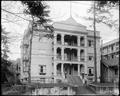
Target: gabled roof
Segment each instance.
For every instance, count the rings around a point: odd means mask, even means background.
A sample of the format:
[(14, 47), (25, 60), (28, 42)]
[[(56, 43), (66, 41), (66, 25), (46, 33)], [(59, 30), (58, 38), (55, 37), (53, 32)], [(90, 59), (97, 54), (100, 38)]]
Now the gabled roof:
[(70, 16), (69, 18), (64, 21), (55, 22), (55, 23), (59, 23), (69, 25), (77, 26), (81, 27), (85, 27), (85, 28), (87, 27), (83, 25), (76, 22), (76, 20), (72, 17)]

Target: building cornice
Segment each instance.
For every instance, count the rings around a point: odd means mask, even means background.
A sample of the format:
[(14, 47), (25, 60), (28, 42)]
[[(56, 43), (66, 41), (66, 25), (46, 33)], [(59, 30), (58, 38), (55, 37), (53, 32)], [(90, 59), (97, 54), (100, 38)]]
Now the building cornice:
[[(97, 39), (101, 39), (101, 37), (100, 36), (96, 36)], [(87, 37), (90, 37), (94, 38), (94, 36), (87, 35)]]
[[(72, 30), (68, 30), (56, 28), (54, 28), (54, 32), (57, 31), (63, 32), (67, 32), (77, 34), (83, 34), (88, 36), (86, 37), (92, 37), (93, 39), (94, 36), (87, 35), (89, 34), (86, 32), (76, 31)], [(34, 31), (42, 31), (44, 33), (51, 33), (51, 31), (43, 29), (34, 29)], [(101, 37), (100, 36), (96, 36), (96, 38), (100, 39)]]
[(76, 34), (89, 34), (86, 32), (84, 32), (72, 30), (68, 30), (56, 28), (54, 28), (54, 31), (67, 32), (73, 33)]

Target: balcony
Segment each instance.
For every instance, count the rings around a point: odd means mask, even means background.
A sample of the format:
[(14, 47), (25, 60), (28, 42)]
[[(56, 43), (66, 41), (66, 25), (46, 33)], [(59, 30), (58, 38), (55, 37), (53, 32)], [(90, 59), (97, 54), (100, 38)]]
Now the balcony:
[(86, 45), (83, 43), (81, 43), (80, 46), (83, 47)]
[(57, 44), (61, 45), (61, 41), (57, 41)]
[(70, 58), (66, 57), (63, 59), (66, 61), (78, 61), (77, 57), (71, 57), (73, 58), (68, 57)]
[(85, 59), (86, 58), (82, 57), (81, 56), (80, 61), (84, 62), (82, 61), (85, 61)]
[(77, 46), (77, 36), (71, 35), (65, 35), (64, 38), (64, 45), (71, 46)]
[(59, 54), (57, 57), (57, 60), (61, 60), (62, 58)]

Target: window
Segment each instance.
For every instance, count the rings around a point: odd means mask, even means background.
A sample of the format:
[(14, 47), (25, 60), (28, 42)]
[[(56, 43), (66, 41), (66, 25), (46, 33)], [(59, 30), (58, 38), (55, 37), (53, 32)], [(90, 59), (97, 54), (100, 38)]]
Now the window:
[(88, 40), (88, 46), (91, 47), (93, 46), (93, 40)]
[(84, 46), (85, 44), (84, 38), (83, 35), (80, 39), (80, 46)]
[(113, 53), (111, 57), (114, 58), (114, 57)]
[(88, 60), (91, 61), (93, 60), (93, 56), (88, 56)]
[(88, 76), (93, 76), (93, 68), (89, 68), (88, 71)]
[(115, 73), (115, 75), (118, 75), (118, 70), (116, 68)]
[(46, 65), (40, 65), (40, 73), (38, 74), (42, 75), (45, 75), (46, 73)]
[(23, 72), (27, 72), (28, 70), (28, 63), (24, 62), (23, 63)]
[(89, 69), (89, 74), (92, 74), (91, 69)]

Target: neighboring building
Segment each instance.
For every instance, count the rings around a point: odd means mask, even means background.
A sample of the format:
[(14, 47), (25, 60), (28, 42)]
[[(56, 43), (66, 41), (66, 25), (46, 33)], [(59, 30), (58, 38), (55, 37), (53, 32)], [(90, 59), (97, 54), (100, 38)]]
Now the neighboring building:
[(109, 42), (104, 44), (103, 43), (101, 50), (102, 54), (101, 67), (101, 82), (118, 82), (119, 80), (119, 39), (116, 39)]
[(119, 57), (119, 38), (118, 38), (116, 39), (115, 39), (106, 43), (102, 45), (102, 56), (107, 59), (109, 60), (110, 59), (114, 58)]
[(20, 69), (21, 65), (21, 59), (19, 57), (16, 61), (16, 71), (18, 78), (20, 77), (21, 67)]
[[(56, 80), (61, 79), (63, 82), (66, 76), (66, 75), (79, 76), (81, 77), (79, 78), (85, 77), (88, 81), (90, 80), (94, 80), (94, 49), (93, 45), (94, 41), (94, 31), (88, 30), (87, 31), (86, 26), (84, 26), (78, 23), (71, 17), (66, 20), (67, 21), (56, 22), (53, 24), (54, 30), (54, 39), (48, 38), (42, 36), (49, 32), (42, 27), (35, 27), (33, 32), (34, 34), (32, 42), (32, 47), (31, 66), (31, 79), (32, 81), (37, 80), (43, 82), (52, 82), (53, 78), (56, 82)], [(21, 66), (21, 80), (26, 81), (28, 80), (28, 75), (29, 59), (29, 55), (30, 47), (29, 49), (30, 39), (29, 41), (30, 37), (29, 31), (30, 33), (31, 29), (30, 24), (27, 31), (26, 29), (24, 36), (21, 46), (22, 65)], [(97, 30), (96, 32), (96, 36), (97, 56), (97, 77), (99, 80), (100, 72), (100, 34)]]
[(12, 64), (11, 65), (11, 71), (14, 73), (16, 74), (14, 74), (15, 78), (11, 78), (17, 82), (17, 80), (21, 80), (20, 79), (21, 67), (20, 69), (21, 65), (21, 59), (19, 58), (15, 60), (11, 60)]

